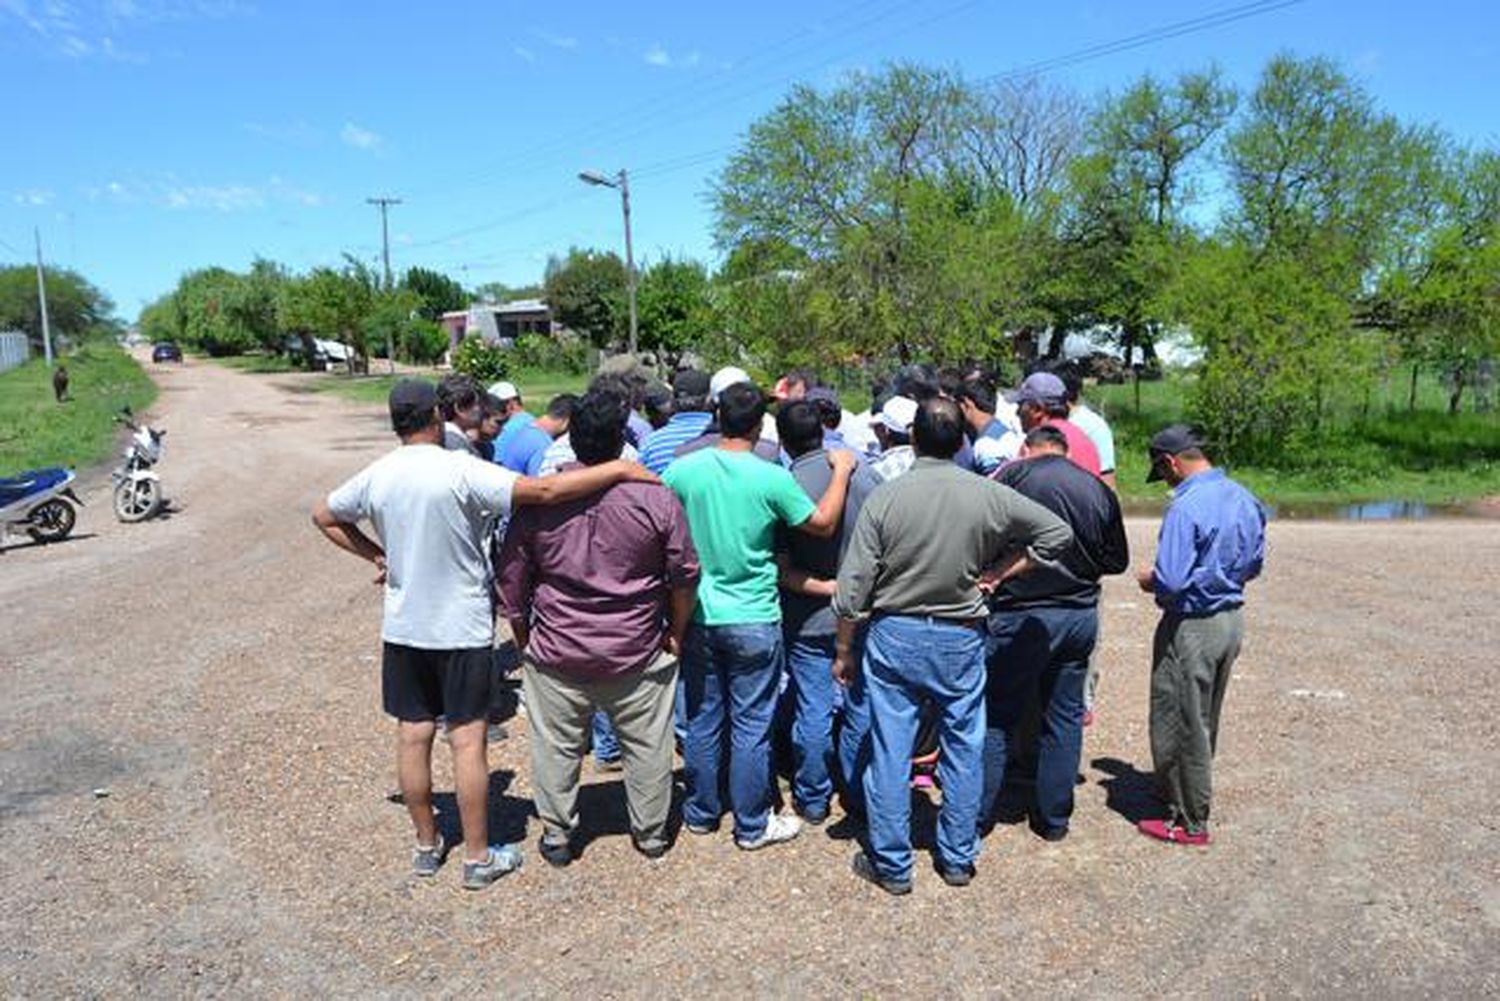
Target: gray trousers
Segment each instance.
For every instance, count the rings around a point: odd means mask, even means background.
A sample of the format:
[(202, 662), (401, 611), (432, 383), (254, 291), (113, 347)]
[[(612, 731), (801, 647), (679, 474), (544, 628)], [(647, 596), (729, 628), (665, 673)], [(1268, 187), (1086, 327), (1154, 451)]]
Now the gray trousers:
[(594, 710), (605, 712), (615, 729), (622, 752), (630, 828), (638, 846), (648, 850), (667, 845), (667, 825), (672, 795), (673, 743), (672, 727), (678, 660), (664, 653), (643, 671), (601, 681), (583, 681), (525, 659), (522, 680), (531, 739), (533, 797), (546, 840), (561, 844), (579, 826), (577, 805), (580, 765), (588, 749)]
[(1185, 617), (1168, 613), (1162, 617), (1154, 637), (1150, 701), (1150, 742), (1157, 781), (1177, 823), (1195, 833), (1205, 828), (1209, 818), (1212, 793), (1212, 764), (1222, 706), (1232, 666), (1240, 650), (1242, 631), (1242, 610), (1236, 608), (1201, 617)]

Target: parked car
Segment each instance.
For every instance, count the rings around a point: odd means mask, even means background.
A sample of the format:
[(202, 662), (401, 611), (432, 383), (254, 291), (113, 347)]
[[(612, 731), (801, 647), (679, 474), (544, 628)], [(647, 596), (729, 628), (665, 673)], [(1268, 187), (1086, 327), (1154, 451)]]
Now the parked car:
[(152, 358), (153, 363), (161, 363), (170, 361), (180, 363), (184, 360), (180, 347), (174, 342), (164, 341), (153, 345)]

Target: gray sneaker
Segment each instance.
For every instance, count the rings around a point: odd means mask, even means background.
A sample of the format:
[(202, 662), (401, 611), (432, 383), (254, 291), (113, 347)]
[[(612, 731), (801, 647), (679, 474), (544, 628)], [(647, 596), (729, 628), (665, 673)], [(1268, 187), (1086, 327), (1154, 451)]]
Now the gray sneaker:
[(520, 850), (514, 845), (490, 845), (486, 859), (479, 862), (464, 861), (462, 884), (465, 890), (478, 890), (486, 887), (506, 874), (520, 868), (523, 860)]
[(418, 846), (413, 853), (412, 859), (413, 873), (419, 877), (434, 877), (445, 861), (449, 848), (443, 837), (439, 832), (436, 845), (429, 847)]

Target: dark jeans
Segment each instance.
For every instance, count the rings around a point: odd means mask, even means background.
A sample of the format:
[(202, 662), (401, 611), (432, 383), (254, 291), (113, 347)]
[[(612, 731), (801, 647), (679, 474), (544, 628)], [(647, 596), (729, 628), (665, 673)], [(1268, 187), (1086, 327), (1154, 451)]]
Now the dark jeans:
[(1041, 719), (1035, 792), (1037, 825), (1044, 829), (1067, 829), (1074, 805), (1074, 788), (1081, 754), (1085, 680), (1097, 633), (1097, 608), (1055, 608), (994, 612), (988, 620), (987, 730), (984, 744), (984, 786), (980, 823), (992, 823), (1017, 729), (1033, 701), (1040, 706)]
[(736, 837), (751, 842), (765, 831), (772, 803), (770, 732), (784, 658), (780, 623), (710, 626), (694, 624), (687, 633), (683, 651), (682, 672), (688, 729), (683, 752), (688, 791), (683, 806), (683, 822), (696, 826), (716, 826), (723, 812), (721, 790), (726, 752), (728, 757), (727, 784)]
[(791, 742), (794, 766), (792, 786), (794, 802), (802, 810), (825, 811), (834, 789), (833, 771), (835, 756), (833, 737), (835, 712), (840, 697), (831, 670), (835, 652), (835, 637), (829, 636), (793, 638), (787, 640), (787, 665), (790, 681), (784, 697), (791, 709)]

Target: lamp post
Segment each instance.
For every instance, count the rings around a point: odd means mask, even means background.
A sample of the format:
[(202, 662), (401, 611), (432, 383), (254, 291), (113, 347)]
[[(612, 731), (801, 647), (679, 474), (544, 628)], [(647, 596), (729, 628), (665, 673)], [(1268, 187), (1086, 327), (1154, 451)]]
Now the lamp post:
[(625, 240), (629, 318), (629, 353), (634, 356), (637, 349), (636, 275), (633, 263), (633, 257), (628, 179), (627, 171), (622, 168), (614, 178), (595, 170), (585, 170), (578, 174), (579, 179), (590, 185), (616, 188), (621, 192)]

